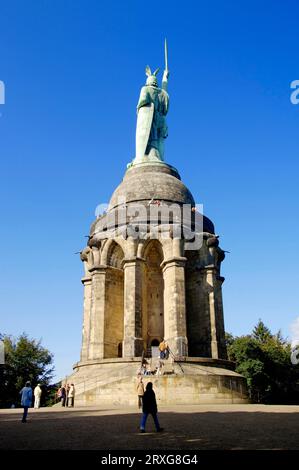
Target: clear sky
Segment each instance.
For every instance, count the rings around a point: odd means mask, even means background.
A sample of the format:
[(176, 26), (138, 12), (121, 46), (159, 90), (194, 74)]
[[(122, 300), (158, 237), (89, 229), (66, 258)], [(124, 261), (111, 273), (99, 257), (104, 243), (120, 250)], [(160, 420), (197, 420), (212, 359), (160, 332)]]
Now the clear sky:
[(260, 317), (274, 332), (281, 328), (284, 335), (290, 335), (290, 326), (299, 315), (298, 240), (299, 161), (298, 156), (299, 106), (290, 103), (290, 83), (299, 78), (298, 55), (299, 6), (297, 0), (204, 1), (164, 2), (70, 0), (0, 1), (0, 79), (6, 85), (6, 101), (0, 108), (0, 136), (1, 182), (0, 186), (2, 267), (0, 275), (0, 332), (17, 335), (24, 331), (43, 342), (54, 354), (57, 377), (70, 373), (72, 364), (78, 360), (81, 340), (83, 291), (80, 281), (83, 271), (77, 252), (84, 247), (97, 204), (106, 202), (122, 178), (127, 164), (133, 157), (137, 99), (145, 78), (144, 65), (163, 68), (163, 40), (167, 36), (169, 48), (169, 90), (171, 105), (168, 119), (169, 131), (165, 153), (166, 161), (177, 168), (198, 203), (203, 203), (205, 214), (213, 220), (223, 249), (230, 251), (223, 264), (223, 274), (226, 278), (223, 289), (226, 330), (238, 335), (248, 333)]

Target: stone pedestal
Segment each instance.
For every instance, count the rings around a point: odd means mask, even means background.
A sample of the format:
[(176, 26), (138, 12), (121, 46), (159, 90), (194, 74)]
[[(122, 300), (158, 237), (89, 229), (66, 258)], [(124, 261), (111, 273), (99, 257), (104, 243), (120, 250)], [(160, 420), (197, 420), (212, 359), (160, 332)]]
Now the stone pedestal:
[[(159, 375), (150, 375), (143, 378), (145, 385), (149, 380), (153, 383), (158, 405), (174, 405), (214, 403), (222, 404), (229, 403), (248, 403), (248, 399), (245, 378), (231, 370), (233, 364), (228, 361), (214, 360), (210, 358), (204, 359), (186, 357), (179, 363), (174, 361), (171, 373), (166, 372)], [(140, 358), (107, 359), (95, 362), (75, 365), (73, 374), (66, 380), (75, 384), (76, 393), (75, 402), (76, 406), (136, 406), (137, 411), (136, 388), (137, 381), (136, 372), (140, 364)]]

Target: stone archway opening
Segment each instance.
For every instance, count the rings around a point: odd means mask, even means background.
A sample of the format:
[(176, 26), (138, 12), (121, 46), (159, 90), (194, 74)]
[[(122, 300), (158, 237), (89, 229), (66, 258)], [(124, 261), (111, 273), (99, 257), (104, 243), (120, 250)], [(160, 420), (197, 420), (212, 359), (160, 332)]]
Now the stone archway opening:
[(122, 355), (123, 347), (122, 343), (121, 341), (118, 345), (118, 358), (121, 358), (123, 354)]
[(108, 250), (107, 257), (106, 286), (105, 294), (107, 301), (105, 315), (104, 338), (104, 358), (115, 358), (122, 357), (123, 352), (122, 347), (124, 332), (124, 274), (123, 265), (124, 253), (121, 247), (114, 240)]
[(143, 312), (143, 337), (146, 351), (151, 350), (152, 347), (157, 347), (159, 344), (159, 338), (164, 338), (164, 283), (161, 265), (163, 258), (163, 253), (161, 245), (158, 240), (151, 240), (146, 247), (144, 254), (145, 263), (144, 280), (144, 289)]

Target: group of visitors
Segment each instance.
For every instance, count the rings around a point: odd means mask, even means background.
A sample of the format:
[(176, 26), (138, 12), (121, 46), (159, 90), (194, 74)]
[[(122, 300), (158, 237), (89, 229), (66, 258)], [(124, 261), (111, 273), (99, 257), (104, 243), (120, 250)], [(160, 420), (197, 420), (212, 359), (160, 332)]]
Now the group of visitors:
[(164, 338), (160, 343), (158, 348), (159, 350), (159, 361), (155, 361), (155, 367), (149, 363), (147, 359), (143, 359), (141, 366), (138, 370), (137, 374), (148, 376), (146, 375), (159, 375), (162, 373), (162, 369), (164, 364), (163, 360), (167, 360), (168, 359), (170, 354), (170, 350), (167, 342), (166, 342)]
[[(158, 433), (164, 430), (160, 426), (157, 414), (157, 404), (152, 382), (147, 383), (146, 387), (144, 387), (143, 378), (141, 373), (138, 373), (137, 393), (138, 397), (138, 405), (139, 409), (142, 408), (142, 416), (140, 424), (140, 432), (144, 434), (147, 418), (150, 413), (152, 416)], [(21, 398), (21, 405), (23, 408), (22, 424), (27, 422), (28, 409), (32, 406), (32, 400), (34, 395), (34, 408), (39, 408), (42, 392), (41, 384), (39, 384), (34, 388), (34, 392), (32, 392), (31, 384), (28, 380), (20, 392)], [(57, 397), (63, 407), (74, 407), (75, 390), (74, 383), (63, 385), (57, 390)]]
[(137, 370), (137, 374), (140, 375), (146, 376), (153, 375), (161, 375), (164, 363), (160, 358), (156, 363), (155, 361), (155, 366), (153, 369), (146, 359), (145, 358), (140, 368)]
[(58, 389), (57, 394), (58, 401), (60, 401), (63, 408), (64, 407), (74, 407), (75, 389), (73, 382), (72, 384), (66, 384), (64, 387), (63, 385)]
[[(149, 414), (152, 415), (156, 428), (157, 432), (163, 431), (159, 423), (157, 413), (157, 404), (152, 382), (148, 382), (145, 389), (144, 386), (143, 379), (141, 373), (138, 376), (137, 390), (138, 400), (138, 407), (142, 409), (142, 418), (140, 424), (140, 432), (144, 434), (147, 419)], [(21, 405), (23, 408), (22, 424), (27, 422), (28, 409), (32, 406), (33, 393), (34, 395), (34, 407), (39, 409), (42, 392), (41, 384), (37, 384), (37, 385), (32, 393), (31, 383), (28, 380), (20, 392), (21, 398)], [(61, 386), (57, 392), (57, 396), (61, 402), (62, 406), (66, 406), (73, 407), (74, 405), (75, 389), (74, 384), (66, 384), (65, 386)]]
[[(21, 405), (23, 408), (22, 424), (27, 422), (28, 410), (32, 405), (33, 398), (34, 396), (34, 408), (36, 409), (40, 408), (41, 399), (43, 392), (42, 386), (40, 383), (36, 385), (33, 392), (32, 390), (30, 381), (27, 381), (25, 385), (20, 392), (21, 398)], [(62, 405), (63, 406), (74, 407), (75, 389), (73, 382), (71, 385), (61, 386), (57, 392), (57, 396)]]

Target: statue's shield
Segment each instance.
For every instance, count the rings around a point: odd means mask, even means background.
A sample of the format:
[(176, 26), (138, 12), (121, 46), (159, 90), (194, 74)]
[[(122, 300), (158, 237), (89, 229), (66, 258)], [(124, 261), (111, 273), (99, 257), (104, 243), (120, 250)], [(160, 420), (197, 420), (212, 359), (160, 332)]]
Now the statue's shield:
[(144, 106), (139, 109), (138, 113), (136, 131), (136, 159), (141, 159), (144, 157), (151, 129), (153, 119), (154, 109), (154, 105), (152, 102), (150, 105)]

